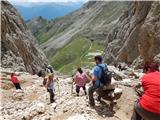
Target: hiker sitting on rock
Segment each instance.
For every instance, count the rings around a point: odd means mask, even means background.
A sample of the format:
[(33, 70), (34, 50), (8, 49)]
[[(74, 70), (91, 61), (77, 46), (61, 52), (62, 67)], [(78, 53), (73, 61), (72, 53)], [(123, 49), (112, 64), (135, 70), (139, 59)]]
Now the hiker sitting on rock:
[(14, 73), (12, 73), (11, 76), (11, 80), (13, 84), (14, 84), (16, 89), (21, 89), (20, 82), (17, 78), (16, 74)]
[(50, 94), (50, 103), (51, 103), (55, 102), (54, 97), (55, 96), (54, 91), (54, 81), (55, 83), (54, 75), (53, 74), (49, 74), (48, 77), (45, 87), (47, 88), (47, 90)]
[(99, 95), (98, 97), (99, 101), (101, 98), (100, 94), (102, 93), (104, 84), (100, 81), (100, 80), (102, 73), (102, 68), (103, 70), (108, 69), (107, 66), (107, 64), (103, 63), (102, 62), (102, 56), (98, 55), (96, 56), (95, 57), (96, 66), (93, 68), (92, 72), (92, 76), (91, 80), (93, 81), (93, 85), (91, 87), (90, 86), (88, 90), (89, 98), (89, 103), (92, 107), (93, 105), (94, 107), (95, 103), (93, 96), (93, 93), (96, 91), (98, 91)]
[(146, 69), (146, 73), (141, 79), (143, 91), (143, 94), (141, 98), (137, 101), (136, 100), (134, 107), (134, 111), (131, 120), (142, 120), (140, 119), (147, 120), (160, 120), (160, 78), (159, 65), (153, 62), (154, 63), (152, 63), (145, 65)]
[(85, 84), (86, 86), (86, 81), (87, 77), (86, 79), (86, 73), (81, 70), (83, 69), (79, 68), (78, 67), (76, 75), (74, 77), (74, 81), (76, 85), (76, 90), (77, 96), (79, 96), (80, 88), (82, 87), (84, 91), (85, 95), (87, 95), (86, 89)]

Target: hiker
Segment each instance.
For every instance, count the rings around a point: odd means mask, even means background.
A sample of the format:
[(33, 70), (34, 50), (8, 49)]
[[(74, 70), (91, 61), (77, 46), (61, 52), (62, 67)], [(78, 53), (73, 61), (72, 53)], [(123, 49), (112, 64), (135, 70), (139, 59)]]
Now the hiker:
[(16, 89), (21, 89), (20, 82), (17, 78), (17, 77), (15, 73), (11, 73), (11, 80), (13, 84), (14, 84)]
[(86, 86), (86, 81), (87, 77), (86, 79), (86, 73), (84, 72), (83, 71), (80, 67), (79, 69), (78, 67), (76, 75), (74, 77), (74, 81), (76, 85), (76, 90), (77, 96), (79, 96), (80, 88), (82, 87), (84, 91), (85, 95), (87, 95), (86, 89), (85, 84)]
[(149, 120), (160, 120), (160, 78), (159, 65), (154, 62), (152, 63), (147, 63), (143, 66), (146, 68), (146, 73), (141, 79), (143, 91), (142, 97), (137, 101), (136, 100), (134, 107), (134, 111), (131, 120), (142, 120), (140, 119)]
[(89, 103), (92, 107), (93, 105), (94, 107), (95, 103), (93, 96), (93, 93), (96, 91), (98, 91), (99, 97), (98, 95), (98, 100), (102, 99), (101, 98), (100, 94), (102, 93), (104, 84), (101, 82), (100, 83), (100, 79), (102, 74), (102, 68), (104, 69), (108, 69), (107, 66), (107, 64), (103, 63), (102, 62), (102, 56), (98, 55), (96, 56), (95, 57), (96, 66), (93, 68), (92, 73), (92, 77), (91, 79), (93, 84), (90, 88), (89, 86), (88, 92), (89, 96)]
[(48, 77), (47, 81), (45, 85), (45, 86), (47, 89), (47, 90), (50, 94), (50, 103), (51, 103), (55, 102), (54, 97), (55, 96), (54, 91), (54, 81), (55, 83), (54, 75), (53, 74), (49, 74)]
[(119, 71), (122, 71), (122, 67), (120, 63), (118, 66)]

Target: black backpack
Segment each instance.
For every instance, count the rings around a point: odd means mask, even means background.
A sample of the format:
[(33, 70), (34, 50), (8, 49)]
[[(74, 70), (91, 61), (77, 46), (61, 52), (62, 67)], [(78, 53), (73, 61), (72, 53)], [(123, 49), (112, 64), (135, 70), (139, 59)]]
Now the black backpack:
[[(111, 83), (112, 73), (112, 72), (107, 69), (109, 68), (106, 68), (106, 69), (101, 66), (97, 65), (101, 70), (102, 72), (101, 71), (100, 81), (103, 85), (107, 85)], [(106, 65), (106, 67), (107, 67), (107, 66)]]
[[(49, 67), (46, 68), (46, 70), (48, 73), (54, 73), (53, 68), (49, 66)], [(49, 69), (47, 70), (47, 69)], [(49, 71), (48, 71), (49, 70)]]

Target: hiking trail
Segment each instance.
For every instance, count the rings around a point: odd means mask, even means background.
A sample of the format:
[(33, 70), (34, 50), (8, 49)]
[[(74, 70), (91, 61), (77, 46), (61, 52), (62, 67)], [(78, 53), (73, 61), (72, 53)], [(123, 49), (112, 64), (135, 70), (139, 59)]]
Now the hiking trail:
[[(20, 120), (25, 119), (40, 120), (44, 119), (44, 120), (48, 119), (53, 120), (73, 120), (77, 119), (90, 120), (101, 120), (105, 119), (110, 120), (129, 120), (132, 113), (133, 105), (134, 101), (136, 98), (135, 93), (132, 87), (129, 87), (122, 84), (118, 86), (123, 89), (123, 92), (121, 97), (117, 102), (117, 103), (114, 108), (114, 111), (111, 111), (107, 104), (102, 104), (97, 101), (94, 102), (96, 102), (96, 106), (95, 108), (91, 108), (88, 103), (88, 97), (84, 95), (83, 90), (80, 91), (80, 96), (78, 97), (76, 96), (75, 91), (75, 85), (73, 88), (73, 94), (71, 95), (72, 78), (69, 77), (65, 78), (62, 76), (58, 76), (59, 78), (58, 85), (59, 83), (59, 90), (56, 82), (55, 87), (55, 91), (56, 109), (54, 109), (49, 100), (49, 93), (45, 90), (47, 89), (42, 86), (42, 83), (43, 79), (38, 77), (35, 75), (27, 75), (28, 83), (22, 84), (23, 91), (18, 91), (14, 88), (7, 90), (1, 89), (2, 95), (2, 103), (1, 112), (2, 110), (1, 116), (2, 120), (12, 119), (13, 120)], [(91, 84), (87, 84), (86, 89), (87, 87), (87, 90), (90, 85)], [(23, 75), (23, 77), (26, 76), (26, 75)], [(126, 84), (130, 84), (132, 83), (128, 83)], [(95, 96), (96, 98), (96, 93)]]

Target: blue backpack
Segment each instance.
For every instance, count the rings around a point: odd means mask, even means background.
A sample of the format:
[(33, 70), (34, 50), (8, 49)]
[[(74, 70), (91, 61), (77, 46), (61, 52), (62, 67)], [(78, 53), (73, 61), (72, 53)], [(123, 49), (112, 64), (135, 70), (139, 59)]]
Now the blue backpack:
[(108, 70), (107, 65), (104, 69), (102, 66), (98, 65), (97, 65), (101, 70), (102, 72), (101, 73), (100, 80), (99, 78), (100, 82), (104, 85), (107, 85), (111, 83), (112, 76), (112, 72)]

